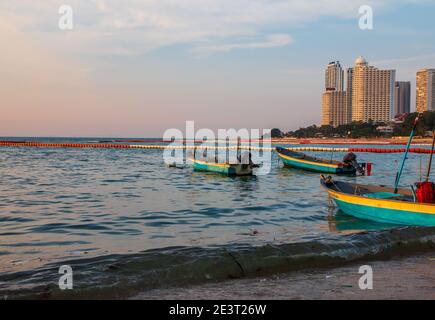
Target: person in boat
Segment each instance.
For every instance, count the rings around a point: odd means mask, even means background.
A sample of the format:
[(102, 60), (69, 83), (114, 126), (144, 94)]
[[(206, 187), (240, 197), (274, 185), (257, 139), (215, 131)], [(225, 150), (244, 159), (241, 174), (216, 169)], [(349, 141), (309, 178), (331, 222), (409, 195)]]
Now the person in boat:
[(342, 161), (345, 166), (349, 167), (353, 167), (362, 175), (364, 175), (364, 169), (359, 165), (357, 161), (357, 156), (352, 152), (350, 152), (344, 156), (343, 161)]
[[(238, 162), (244, 164), (249, 164), (249, 167), (253, 168), (257, 168), (260, 166), (256, 164), (252, 161), (252, 155), (250, 151), (249, 153), (245, 153), (243, 154), (243, 158), (242, 160), (242, 155), (239, 155), (238, 158)], [(246, 158), (247, 157), (250, 159), (246, 160)]]

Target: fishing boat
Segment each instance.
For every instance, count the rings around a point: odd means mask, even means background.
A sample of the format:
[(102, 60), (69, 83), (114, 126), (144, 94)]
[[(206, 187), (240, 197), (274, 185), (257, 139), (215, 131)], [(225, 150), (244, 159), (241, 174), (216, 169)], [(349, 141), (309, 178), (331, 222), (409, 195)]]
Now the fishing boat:
[(435, 131), (434, 129), (432, 146), (427, 171), (426, 180), (418, 182), (409, 188), (399, 188), (399, 184), (415, 130), (419, 119), (418, 115), (414, 122), (400, 168), (396, 175), (394, 187), (356, 184), (348, 183), (340, 181), (335, 181), (330, 177), (321, 176), (321, 184), (327, 191), (331, 199), (343, 213), (359, 218), (379, 222), (407, 225), (428, 226), (435, 226), (435, 187), (434, 183), (429, 181), (433, 154), (435, 147)]
[(217, 173), (224, 174), (230, 176), (247, 176), (253, 174), (253, 167), (248, 164), (241, 164), (243, 163), (237, 164), (221, 163), (202, 161), (204, 160), (190, 159), (193, 163), (193, 169), (196, 171), (204, 171)]
[(332, 200), (340, 210), (346, 214), (365, 220), (370, 220), (378, 222), (406, 225), (431, 226), (435, 226), (435, 204), (431, 203), (419, 203), (413, 189), (398, 188), (396, 193), (394, 187), (355, 184), (339, 181), (335, 181), (330, 177), (326, 178), (321, 175), (321, 184), (327, 191)]
[[(253, 163), (251, 158), (252, 156), (250, 151), (242, 155), (241, 148), (241, 139), (242, 138), (238, 137), (237, 142), (237, 161), (233, 163), (227, 160), (226, 162), (219, 162), (218, 156), (214, 150), (214, 162), (207, 161), (207, 156), (208, 152), (207, 147), (204, 151), (203, 156), (204, 159), (199, 159), (196, 157), (197, 153), (196, 147), (193, 152), (193, 156), (190, 160), (193, 164), (194, 171), (201, 171), (218, 173), (230, 176), (246, 176), (253, 175), (253, 169), (260, 167)], [(217, 149), (218, 145), (216, 140), (215, 150)]]
[[(280, 147), (277, 147), (276, 150), (280, 158), (285, 166), (314, 172), (335, 174), (344, 175), (355, 175), (358, 169), (356, 166), (344, 164), (343, 162), (332, 160), (328, 160), (320, 158), (316, 158), (305, 154)], [(360, 164), (360, 168), (362, 169), (362, 175), (364, 172), (367, 164)]]

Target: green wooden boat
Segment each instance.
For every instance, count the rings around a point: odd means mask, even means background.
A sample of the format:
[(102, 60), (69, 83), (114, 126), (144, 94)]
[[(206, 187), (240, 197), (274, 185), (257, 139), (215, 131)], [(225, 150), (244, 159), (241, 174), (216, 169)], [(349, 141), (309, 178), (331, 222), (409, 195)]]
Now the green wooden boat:
[(193, 167), (195, 171), (202, 171), (218, 173), (223, 174), (230, 176), (248, 176), (253, 174), (253, 166), (246, 164), (237, 164), (219, 163), (203, 161), (202, 160), (190, 159), (193, 163)]
[(435, 226), (435, 204), (429, 203), (418, 203), (412, 190), (399, 188), (396, 193), (395, 188), (382, 186), (366, 185), (348, 183), (340, 181), (333, 181), (331, 177), (326, 178), (321, 176), (321, 184), (326, 190), (332, 200), (343, 213), (362, 219), (385, 223), (405, 225), (428, 226)]
[[(277, 147), (276, 150), (278, 154), (284, 165), (284, 166), (294, 168), (315, 172), (324, 173), (334, 174), (351, 175), (355, 175), (357, 171), (355, 167), (350, 165), (345, 165), (341, 162), (332, 160), (328, 160), (309, 156), (303, 153), (292, 151), (281, 147)], [(366, 164), (362, 164), (363, 169)]]

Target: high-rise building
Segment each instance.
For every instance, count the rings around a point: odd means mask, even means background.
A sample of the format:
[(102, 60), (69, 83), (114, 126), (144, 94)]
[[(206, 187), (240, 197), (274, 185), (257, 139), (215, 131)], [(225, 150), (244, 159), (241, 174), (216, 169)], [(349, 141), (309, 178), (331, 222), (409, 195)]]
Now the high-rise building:
[(375, 122), (386, 122), (391, 120), (394, 106), (394, 96), (395, 70), (381, 70), (373, 66), (369, 66), (365, 59), (361, 56), (356, 59), (352, 74), (352, 121), (358, 121), (367, 122), (371, 120)]
[(332, 90), (339, 91), (343, 91), (344, 89), (344, 72), (338, 60), (335, 62), (330, 62), (327, 67), (325, 73), (325, 90), (327, 91)]
[(325, 73), (325, 91), (322, 96), (322, 116), (321, 125), (331, 125), (335, 127), (341, 125), (349, 123), (349, 117), (347, 107), (347, 96), (345, 91), (343, 91), (344, 87), (344, 72), (339, 62), (337, 61), (328, 64)]
[(410, 82), (398, 81), (399, 82), (395, 82), (394, 101), (394, 105), (393, 116), (401, 115), (405, 113), (410, 113), (410, 100), (411, 88), (411, 84)]
[(349, 118), (347, 106), (347, 96), (345, 91), (328, 90), (322, 94), (322, 120), (321, 125), (330, 125), (335, 127), (349, 123)]
[(435, 111), (435, 69), (423, 69), (417, 72), (416, 83), (416, 111), (418, 112), (431, 111)]
[(347, 84), (346, 88), (347, 96), (347, 109), (348, 119), (348, 123), (351, 123), (352, 121), (352, 90), (353, 92), (352, 86), (353, 72), (353, 68), (348, 68), (347, 71)]

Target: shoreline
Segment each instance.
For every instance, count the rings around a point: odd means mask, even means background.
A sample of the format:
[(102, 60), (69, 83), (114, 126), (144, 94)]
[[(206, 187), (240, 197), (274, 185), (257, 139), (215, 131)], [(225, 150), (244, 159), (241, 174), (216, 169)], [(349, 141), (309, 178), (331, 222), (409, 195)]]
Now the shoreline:
[[(177, 288), (156, 289), (140, 293), (130, 298), (134, 300), (201, 300), (205, 299), (220, 300), (295, 300), (303, 299), (314, 300), (332, 299), (337, 300), (363, 300), (382, 299), (389, 300), (393, 299), (408, 300), (420, 299), (435, 300), (435, 251), (424, 254), (404, 257), (399, 256), (386, 260), (380, 260), (352, 262), (344, 266), (328, 268), (316, 268), (282, 274), (274, 276), (249, 279), (238, 279), (208, 284)], [(358, 283), (361, 276), (358, 271), (361, 265), (370, 265), (373, 270), (373, 290), (360, 290)]]
[[(393, 138), (357, 138), (353, 139), (345, 138), (272, 138), (272, 143), (281, 144), (317, 145), (406, 145), (408, 141), (408, 137), (395, 137)], [(431, 145), (432, 141), (432, 138), (414, 138), (411, 145), (419, 145), (424, 144)]]

